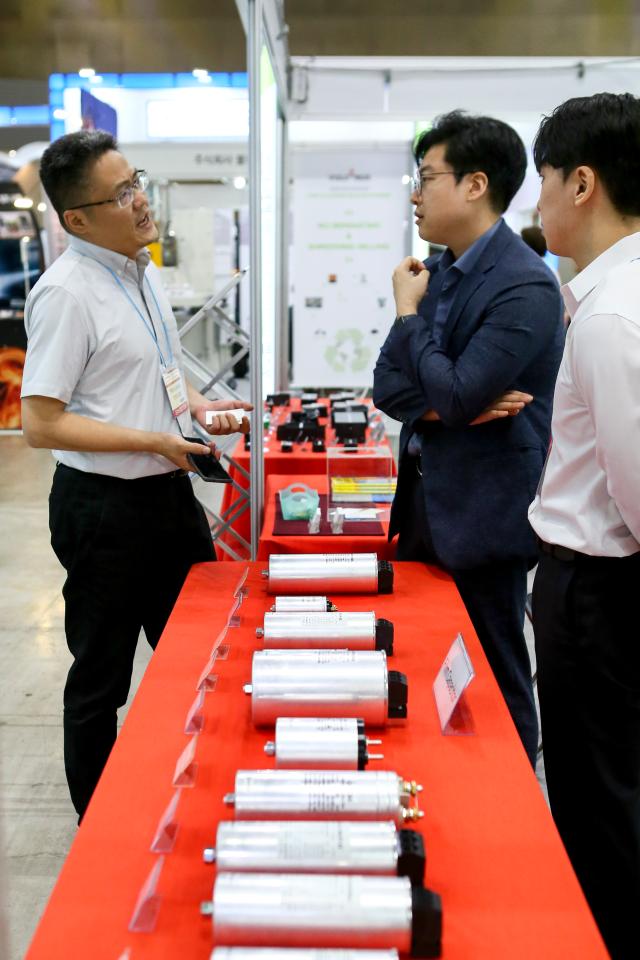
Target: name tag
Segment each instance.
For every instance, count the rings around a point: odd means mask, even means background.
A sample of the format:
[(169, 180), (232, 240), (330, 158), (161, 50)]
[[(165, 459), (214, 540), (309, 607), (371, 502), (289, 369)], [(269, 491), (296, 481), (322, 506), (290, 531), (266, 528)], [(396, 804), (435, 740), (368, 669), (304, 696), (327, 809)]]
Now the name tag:
[(162, 371), (162, 377), (174, 417), (177, 418), (188, 409), (188, 402), (183, 379), (180, 370), (176, 364), (165, 367)]
[(444, 734), (468, 734), (474, 732), (473, 718), (463, 695), (474, 676), (475, 672), (461, 634), (458, 634), (449, 650), (433, 684), (433, 689), (442, 732)]

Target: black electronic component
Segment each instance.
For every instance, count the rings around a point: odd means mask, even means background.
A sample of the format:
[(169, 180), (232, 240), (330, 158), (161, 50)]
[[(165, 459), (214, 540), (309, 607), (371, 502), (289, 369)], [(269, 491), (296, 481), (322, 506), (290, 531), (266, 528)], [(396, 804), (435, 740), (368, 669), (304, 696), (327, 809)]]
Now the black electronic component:
[(393, 562), (386, 560), (378, 560), (378, 594), (388, 594), (393, 593), (394, 581), (394, 573)]
[(413, 830), (405, 829), (400, 829), (398, 833), (398, 866), (397, 871), (399, 876), (407, 876), (414, 886), (423, 886), (426, 865), (426, 851), (422, 835)]
[(376, 634), (376, 638), (375, 649), (384, 651), (389, 656), (393, 655), (394, 630), (394, 626), (392, 622), (386, 619), (381, 618), (376, 620), (375, 628)]
[(408, 711), (408, 683), (406, 675), (400, 671), (390, 670), (388, 673), (388, 719), (406, 719)]
[(412, 889), (412, 924), (411, 955), (415, 957), (428, 958), (437, 958), (441, 956), (442, 917), (442, 907), (440, 895), (426, 888), (415, 886)]
[(359, 411), (353, 412), (346, 411), (342, 412), (336, 412), (333, 416), (333, 421), (337, 440), (343, 442), (347, 439), (353, 439), (360, 443), (364, 443), (366, 438), (367, 420), (367, 415)]
[(287, 392), (281, 392), (277, 393), (268, 394), (265, 402), (273, 407), (284, 406), (290, 404), (291, 395)]
[(368, 424), (368, 419), (370, 408), (365, 404), (350, 402), (341, 402), (341, 403), (333, 405), (331, 411), (331, 418), (332, 426), (335, 426), (335, 416), (339, 413), (362, 413)]
[(283, 440), (281, 443), (281, 453), (293, 453), (293, 442), (288, 440)]
[(315, 437), (312, 442), (312, 451), (315, 453), (324, 453), (326, 450), (325, 442), (323, 438)]

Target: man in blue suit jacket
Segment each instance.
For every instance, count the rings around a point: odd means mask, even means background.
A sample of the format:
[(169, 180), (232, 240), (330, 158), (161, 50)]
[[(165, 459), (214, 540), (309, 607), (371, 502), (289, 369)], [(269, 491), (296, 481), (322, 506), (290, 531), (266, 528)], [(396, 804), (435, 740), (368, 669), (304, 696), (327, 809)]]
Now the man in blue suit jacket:
[(374, 403), (393, 418), (402, 421), (398, 484), (391, 515), (390, 537), (399, 532), (397, 558), (437, 564), (452, 574), (506, 701), (530, 761), (535, 766), (538, 732), (529, 658), (523, 632), (527, 569), (536, 562), (536, 543), (527, 519), (527, 508), (535, 493), (549, 444), (553, 389), (563, 347), (562, 302), (556, 279), (543, 262), (500, 218), (523, 181), (527, 160), (522, 142), (514, 131), (501, 121), (454, 112), (441, 118), (416, 142), (415, 153), (419, 168), (412, 196), (420, 237), (448, 248), (424, 263), (407, 257), (393, 273), (397, 317), (377, 361), (374, 377)]

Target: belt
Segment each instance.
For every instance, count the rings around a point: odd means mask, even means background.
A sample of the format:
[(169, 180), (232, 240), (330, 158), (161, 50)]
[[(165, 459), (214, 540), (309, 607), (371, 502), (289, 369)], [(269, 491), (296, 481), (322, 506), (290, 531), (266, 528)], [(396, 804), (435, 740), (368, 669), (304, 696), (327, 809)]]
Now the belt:
[(149, 485), (153, 485), (187, 476), (187, 471), (179, 469), (170, 472), (135, 478), (122, 478), (104, 474), (99, 474), (82, 471), (57, 462), (57, 469), (64, 472), (68, 472), (75, 475), (87, 481), (100, 485), (119, 485), (126, 484), (129, 489)]
[(574, 562), (580, 558), (588, 556), (561, 545), (547, 543), (538, 537), (537, 541), (540, 551), (564, 562)]

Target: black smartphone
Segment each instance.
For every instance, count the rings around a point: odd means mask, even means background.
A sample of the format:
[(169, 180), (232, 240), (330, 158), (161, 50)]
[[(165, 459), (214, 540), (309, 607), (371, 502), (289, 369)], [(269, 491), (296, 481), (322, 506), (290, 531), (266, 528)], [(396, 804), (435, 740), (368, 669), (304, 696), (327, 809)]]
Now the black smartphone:
[[(205, 481), (223, 483), (231, 483), (232, 479), (213, 454), (199, 455), (194, 455), (187, 453), (186, 459), (195, 472)], [(185, 437), (186, 442), (201, 444), (206, 447), (205, 441), (197, 437)]]

